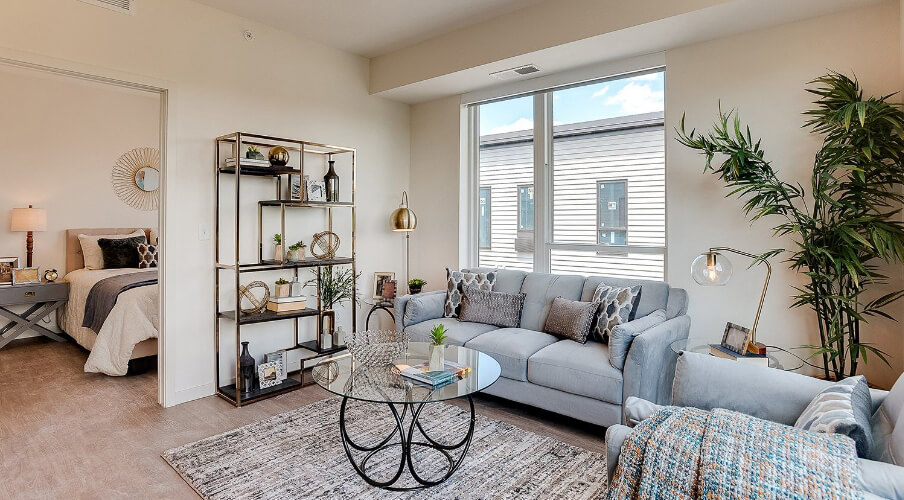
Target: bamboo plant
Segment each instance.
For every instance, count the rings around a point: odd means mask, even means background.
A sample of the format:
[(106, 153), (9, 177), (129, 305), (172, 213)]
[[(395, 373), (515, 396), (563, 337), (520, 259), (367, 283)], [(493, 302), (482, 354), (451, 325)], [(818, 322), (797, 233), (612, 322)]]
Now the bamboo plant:
[[(745, 213), (753, 221), (769, 216), (780, 220), (773, 228), (775, 236), (791, 235), (794, 244), (787, 261), (791, 269), (804, 273), (808, 279), (803, 287), (796, 287), (794, 307), (808, 307), (816, 313), (821, 344), (804, 346), (813, 349), (812, 357), (821, 357), (825, 377), (839, 379), (856, 374), (860, 362), (866, 363), (868, 353), (887, 363), (887, 353), (861, 339), (861, 326), (873, 317), (893, 318), (885, 309), (904, 295), (904, 290), (898, 290), (875, 297), (874, 287), (888, 284), (890, 279), (879, 271), (880, 264), (901, 262), (904, 252), (904, 225), (899, 219), (904, 196), (901, 187), (904, 177), (904, 116), (900, 104), (889, 102), (893, 95), (864, 98), (859, 82), (840, 73), (831, 72), (810, 82), (807, 92), (817, 96), (814, 108), (804, 113), (807, 118), (804, 126), (824, 139), (813, 164), (808, 197), (804, 187), (781, 180), (767, 158), (759, 140), (753, 140), (749, 127), (742, 126), (738, 113), (719, 110), (719, 119), (708, 133), (686, 132), (684, 116), (677, 131), (679, 143), (702, 153), (706, 159), (704, 171), (716, 174), (731, 190), (727, 197), (735, 195), (743, 200)], [(781, 254), (785, 249), (775, 249), (761, 255), (762, 260)]]

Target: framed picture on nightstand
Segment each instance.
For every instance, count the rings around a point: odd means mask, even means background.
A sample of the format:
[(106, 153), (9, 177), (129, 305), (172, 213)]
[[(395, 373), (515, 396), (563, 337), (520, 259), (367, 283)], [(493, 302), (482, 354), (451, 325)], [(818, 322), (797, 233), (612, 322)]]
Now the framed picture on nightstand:
[(25, 268), (16, 268), (12, 270), (12, 285), (30, 284), (41, 283), (40, 270), (38, 267), (27, 267)]
[(0, 257), (0, 285), (5, 284), (11, 284), (13, 277), (13, 270), (19, 267), (19, 257)]

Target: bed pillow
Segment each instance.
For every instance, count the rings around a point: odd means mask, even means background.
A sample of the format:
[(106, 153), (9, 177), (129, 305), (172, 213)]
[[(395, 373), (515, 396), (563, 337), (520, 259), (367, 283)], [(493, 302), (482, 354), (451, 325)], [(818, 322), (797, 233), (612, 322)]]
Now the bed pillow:
[(461, 271), (456, 271), (446, 268), (447, 276), (447, 285), (446, 296), (444, 306), (444, 317), (449, 318), (456, 318), (460, 315), (463, 290), (465, 286), (476, 286), (480, 289), (486, 291), (492, 291), (496, 278), (496, 272), (492, 271), (483, 273), (477, 273)]
[(626, 323), (620, 323), (613, 328), (609, 337), (609, 360), (611, 365), (621, 371), (623, 370), (627, 355), (634, 338), (651, 328), (666, 321), (666, 312), (662, 309), (658, 309), (645, 316)]
[(158, 267), (158, 250), (155, 244), (139, 243), (137, 247), (138, 255), (138, 268), (146, 269), (149, 268), (154, 268)]
[(869, 388), (864, 376), (860, 375), (842, 380), (826, 388), (816, 395), (797, 420), (794, 426), (803, 429), (821, 433), (834, 433), (847, 436), (855, 441), (858, 457), (868, 457), (872, 444), (872, 435), (870, 423), (871, 397)]
[(557, 337), (572, 340), (582, 344), (586, 343), (595, 315), (599, 308), (599, 303), (593, 302), (586, 302), (569, 300), (561, 297), (556, 297), (552, 303), (544, 326), (543, 331)]
[(103, 257), (105, 269), (114, 268), (137, 268), (139, 265), (139, 258), (138, 245), (147, 243), (146, 237), (143, 235), (139, 237), (133, 237), (121, 239), (112, 239), (102, 238), (98, 240), (98, 244), (101, 249)]
[(464, 286), (463, 293), (463, 298), (460, 309), (459, 321), (489, 324), (504, 328), (519, 328), (525, 297), (525, 293), (509, 294), (484, 290), (475, 285)]
[(130, 234), (91, 235), (79, 234), (78, 237), (83, 257), (85, 268), (91, 270), (104, 269), (104, 264), (103, 256), (98, 241), (100, 239), (123, 239), (132, 237), (145, 236), (144, 230), (137, 230)]
[(595, 340), (600, 342), (607, 343), (612, 329), (620, 323), (626, 323), (634, 319), (636, 312), (636, 307), (640, 300), (641, 294), (641, 286), (625, 287), (614, 287), (601, 283), (596, 289), (590, 301), (599, 303), (599, 309), (592, 332)]

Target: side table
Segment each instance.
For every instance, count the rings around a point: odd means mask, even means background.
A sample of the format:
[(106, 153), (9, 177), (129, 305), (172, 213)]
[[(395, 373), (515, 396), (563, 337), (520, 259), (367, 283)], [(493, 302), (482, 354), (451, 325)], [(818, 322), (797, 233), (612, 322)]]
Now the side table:
[[(805, 363), (803, 359), (788, 351), (782, 348), (774, 346), (767, 346), (767, 351), (768, 367), (788, 371), (794, 371), (803, 367)], [(709, 344), (703, 343), (696, 345), (696, 340), (681, 339), (671, 343), (671, 348), (673, 352), (678, 353), (682, 351), (687, 351), (710, 355), (710, 348)]]
[[(43, 282), (31, 284), (0, 286), (0, 316), (6, 317), (10, 321), (0, 329), (0, 349), (29, 329), (56, 341), (61, 342), (65, 340), (58, 334), (37, 323), (61, 307), (68, 300), (69, 290), (69, 284), (64, 282)], [(32, 304), (24, 313), (15, 313), (8, 309), (9, 306), (26, 305)]]
[(373, 304), (370, 310), (367, 315), (365, 325), (365, 329), (369, 331), (369, 322), (372, 316), (375, 312), (380, 310), (384, 311), (389, 315), (393, 322), (395, 322), (395, 318), (392, 309), (394, 305), (392, 301), (381, 300)]

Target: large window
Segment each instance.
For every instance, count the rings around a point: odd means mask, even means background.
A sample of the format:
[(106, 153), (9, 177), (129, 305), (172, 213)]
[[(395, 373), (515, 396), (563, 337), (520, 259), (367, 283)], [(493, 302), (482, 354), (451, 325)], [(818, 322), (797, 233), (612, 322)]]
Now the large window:
[[(664, 99), (664, 71), (651, 71), (472, 106), (480, 130), (472, 131), (472, 139), (478, 142), (474, 166), (480, 187), (476, 197), (479, 207), (477, 264), (481, 266), (579, 274), (659, 279), (664, 277), (665, 236)], [(493, 210), (484, 217), (485, 191), (492, 191)]]

